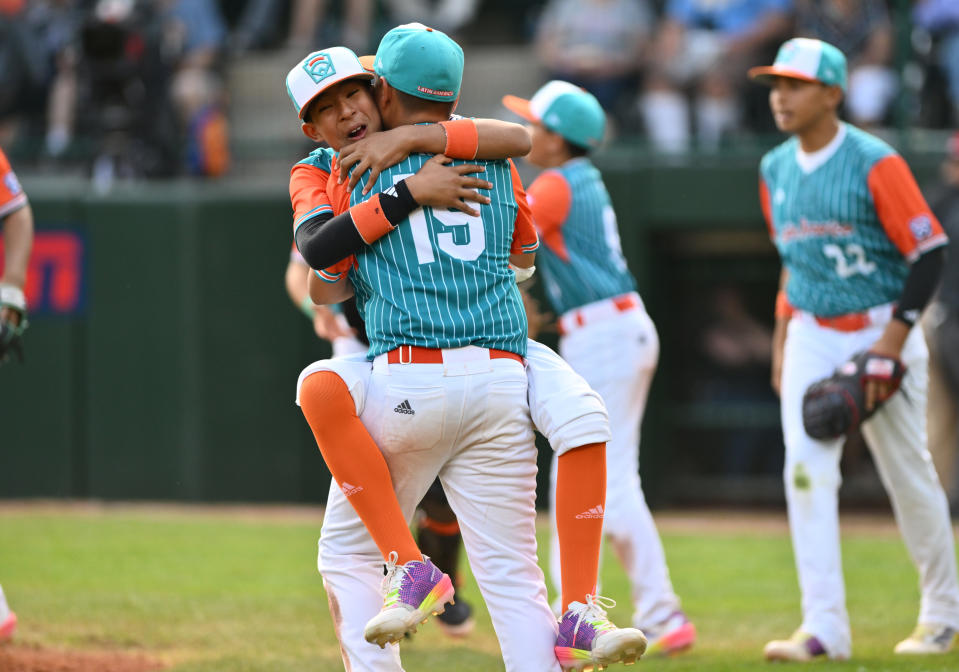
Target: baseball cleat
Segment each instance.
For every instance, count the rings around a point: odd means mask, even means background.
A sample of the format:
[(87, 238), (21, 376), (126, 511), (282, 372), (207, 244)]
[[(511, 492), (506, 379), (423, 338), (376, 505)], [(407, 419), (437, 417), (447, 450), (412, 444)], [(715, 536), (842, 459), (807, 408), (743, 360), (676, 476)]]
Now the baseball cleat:
[(6, 641), (12, 638), (17, 625), (17, 616), (13, 611), (9, 611), (6, 618), (0, 623), (0, 642)]
[(386, 575), (383, 581), (384, 603), (380, 612), (366, 624), (364, 635), (366, 640), (383, 648), (389, 643), (397, 642), (409, 633), (415, 633), (419, 625), (426, 622), (430, 616), (444, 613), (446, 603), (451, 602), (454, 596), (454, 588), (450, 577), (441, 571), (426, 557), (421, 561), (411, 561), (401, 565), (396, 564), (398, 557), (397, 552), (390, 552), (386, 569)]
[(610, 622), (604, 609), (615, 606), (614, 600), (598, 596), (586, 595), (586, 603), (572, 602), (559, 622), (559, 633), (554, 650), (563, 671), (603, 670), (608, 665), (619, 662), (630, 665), (636, 662), (646, 650), (648, 640), (640, 630), (633, 628), (619, 628)]
[(648, 640), (646, 655), (675, 655), (688, 649), (694, 644), (696, 637), (696, 629), (693, 623), (688, 619), (683, 611), (679, 610), (658, 625), (643, 631), (646, 635)]
[(909, 655), (926, 655), (943, 654), (950, 651), (959, 636), (956, 629), (944, 625), (919, 623), (910, 636), (897, 644), (894, 649), (894, 653)]
[(472, 608), (465, 600), (459, 599), (446, 606), (445, 611), (437, 615), (437, 619), (436, 623), (445, 634), (451, 637), (466, 637), (472, 632), (475, 627), (475, 620), (472, 616)]
[(818, 638), (801, 630), (797, 630), (788, 640), (775, 640), (768, 642), (764, 648), (764, 656), (766, 660), (775, 661), (808, 662), (817, 659), (826, 659), (828, 655), (824, 647)]

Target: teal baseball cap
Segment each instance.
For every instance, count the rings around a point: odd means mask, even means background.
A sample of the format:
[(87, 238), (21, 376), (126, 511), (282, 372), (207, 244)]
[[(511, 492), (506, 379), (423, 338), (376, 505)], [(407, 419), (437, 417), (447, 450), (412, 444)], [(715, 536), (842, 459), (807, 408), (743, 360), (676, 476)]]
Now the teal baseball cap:
[(451, 102), (458, 100), (462, 82), (464, 63), (463, 49), (445, 33), (418, 23), (399, 25), (385, 34), (378, 47), (373, 65), (376, 75), (384, 78), (394, 88), (416, 97), (434, 101)]
[(502, 100), (505, 107), (527, 120), (540, 123), (549, 130), (558, 134), (572, 144), (587, 149), (597, 148), (603, 139), (606, 123), (606, 115), (598, 100), (587, 91), (568, 82), (554, 79), (543, 86), (528, 100), (511, 95), (504, 96)]
[(794, 38), (783, 43), (778, 52), (773, 65), (750, 68), (748, 73), (750, 78), (764, 84), (769, 84), (773, 77), (785, 77), (820, 83), (830, 86), (838, 86), (845, 92), (847, 88), (847, 64), (846, 57), (838, 48), (822, 40), (806, 38)]

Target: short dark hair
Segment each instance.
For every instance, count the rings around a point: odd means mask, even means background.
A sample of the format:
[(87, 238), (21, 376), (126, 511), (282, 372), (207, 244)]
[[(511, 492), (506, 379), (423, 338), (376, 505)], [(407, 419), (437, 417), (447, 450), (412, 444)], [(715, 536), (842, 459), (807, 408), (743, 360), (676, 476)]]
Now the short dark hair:
[(564, 139), (567, 151), (572, 158), (578, 158), (586, 156), (592, 151), (588, 148), (572, 143)]
[(430, 112), (434, 113), (438, 116), (442, 115), (445, 119), (451, 115), (455, 105), (455, 101), (437, 101), (421, 98), (407, 93), (393, 87), (400, 103), (406, 112), (410, 113), (425, 112)]

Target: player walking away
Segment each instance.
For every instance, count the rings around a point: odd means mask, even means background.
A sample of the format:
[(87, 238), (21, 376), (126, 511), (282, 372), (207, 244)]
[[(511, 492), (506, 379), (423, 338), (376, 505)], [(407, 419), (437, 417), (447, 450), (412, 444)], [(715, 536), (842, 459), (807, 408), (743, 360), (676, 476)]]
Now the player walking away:
[[(893, 649), (899, 654), (940, 654), (952, 649), (959, 626), (959, 596), (953, 539), (946, 499), (926, 448), (927, 349), (921, 330), (912, 327), (933, 292), (940, 275), (946, 236), (927, 206), (905, 161), (884, 142), (839, 120), (837, 111), (846, 89), (846, 59), (839, 50), (823, 41), (799, 38), (783, 43), (772, 66), (753, 68), (749, 76), (770, 86), (770, 106), (778, 129), (794, 136), (765, 155), (760, 166), (760, 198), (771, 236), (782, 258), (781, 291), (777, 301), (772, 384), (780, 395), (786, 454), (784, 475), (787, 508), (802, 597), (803, 622), (790, 639), (768, 642), (764, 655), (771, 660), (807, 661), (824, 657), (843, 659), (851, 654), (851, 635), (845, 603), (838, 518), (839, 466), (843, 437), (816, 441), (805, 431), (802, 416), (803, 395), (813, 382), (826, 377), (860, 351), (869, 350), (863, 370), (865, 407), (876, 412), (861, 425), (909, 552), (919, 571), (921, 597), (917, 629)], [(899, 359), (907, 368), (898, 393), (879, 377)]]
[[(461, 535), (455, 514), (450, 507), (440, 482), (436, 479), (419, 505), (416, 523), (416, 542), (424, 555), (430, 558), (441, 571), (450, 576), (455, 590), (454, 599), (437, 618), (437, 624), (450, 637), (463, 637), (469, 635), (475, 626), (471, 605), (458, 594), (461, 578), (458, 572), (461, 542)], [(294, 245), (287, 268), (285, 278), (288, 293), (292, 301), (310, 320), (318, 337), (331, 342), (334, 357), (366, 352), (369, 347), (364, 324), (357, 311), (354, 298), (333, 306), (320, 306), (313, 303), (308, 294), (309, 267)], [(342, 306), (342, 311), (333, 310)]]
[[(606, 452), (608, 478), (605, 511), (582, 510), (578, 516), (603, 516), (603, 531), (630, 577), (634, 608), (633, 623), (649, 637), (648, 652), (675, 653), (693, 645), (696, 630), (685, 616), (671, 584), (660, 539), (642, 493), (638, 464), (640, 423), (659, 353), (657, 332), (640, 299), (622, 253), (614, 210), (600, 174), (587, 156), (602, 141), (606, 115), (593, 95), (567, 82), (555, 80), (544, 85), (529, 101), (508, 95), (502, 100), (507, 107), (532, 123), (533, 147), (526, 159), (545, 170), (529, 187), (528, 198), (536, 226), (544, 245), (538, 256), (548, 299), (560, 318), (560, 354), (603, 397), (610, 417), (612, 437)], [(559, 545), (554, 526), (549, 564), (554, 585), (560, 585)], [(562, 505), (556, 495), (551, 500), (552, 512)], [(556, 459), (550, 475), (557, 480)]]
[[(0, 217), (3, 221), (4, 262), (3, 271), (0, 277), (0, 365), (15, 353), (22, 362), (22, 335), (27, 326), (25, 297), (23, 291), (33, 237), (33, 215), (26, 196), (4, 153), (0, 149)], [(8, 606), (1, 586), (0, 589), (0, 642), (12, 637), (17, 625), (17, 616)]]
[[(543, 607), (545, 606), (545, 588), (542, 587), (542, 573), (534, 567), (535, 557), (530, 555), (529, 544), (535, 542), (532, 539), (532, 519), (522, 525), (509, 524), (519, 514), (528, 509), (525, 503), (521, 505), (516, 502), (517, 491), (533, 488), (531, 482), (518, 489), (517, 478), (533, 465), (527, 461), (535, 458), (533, 453), (522, 460), (517, 459), (517, 450), (529, 450), (523, 435), (528, 427), (528, 415), (523, 429), (518, 426), (515, 429), (502, 434), (510, 448), (495, 450), (495, 461), (485, 461), (482, 468), (454, 469), (451, 465), (455, 463), (461, 466), (482, 454), (475, 447), (456, 451), (452, 461), (444, 467), (444, 475), (454, 478), (457, 486), (483, 476), (483, 483), (477, 483), (471, 486), (455, 488), (455, 494), (447, 489), (455, 508), (467, 506), (469, 524), (463, 523), (467, 519), (459, 509), (461, 525), (463, 525), (463, 532), (470, 550), (470, 539), (477, 543), (477, 530), (496, 536), (508, 535), (509, 541), (484, 547), (478, 555), (474, 547), (471, 562), (478, 577), (482, 576), (488, 579), (491, 571), (501, 569), (495, 578), (502, 584), (492, 593), (486, 593), (500, 635), (508, 669), (552, 669), (557, 664), (552, 652), (542, 646), (551, 642), (528, 636), (532, 628), (542, 627)], [(431, 236), (424, 245), (417, 247), (410, 238), (414, 230), (417, 236), (423, 231), (403, 221), (394, 235), (383, 238), (382, 247), (375, 244), (358, 256), (357, 277), (362, 278), (364, 269), (361, 265), (369, 253), (378, 250), (381, 256), (383, 250), (391, 239), (393, 243), (405, 241), (407, 260), (411, 262), (410, 268), (417, 269), (418, 282), (423, 283), (423, 271), (442, 272), (445, 269), (476, 261), (473, 267), (463, 265), (462, 268), (470, 271), (469, 277), (487, 282), (486, 292), (493, 290), (494, 306), (508, 308), (491, 312), (481, 312), (478, 317), (467, 322), (457, 320), (444, 321), (441, 317), (430, 323), (430, 327), (435, 327), (449, 335), (451, 330), (466, 329), (460, 338), (466, 338), (466, 343), (478, 341), (483, 346), (501, 343), (513, 349), (500, 349), (513, 355), (497, 356), (495, 350), (492, 358), (481, 353), (478, 365), (474, 359), (477, 352), (474, 348), (463, 349), (422, 350), (410, 346), (402, 347), (403, 362), (425, 356), (432, 359), (435, 356), (448, 360), (442, 369), (430, 364), (423, 372), (426, 373), (432, 367), (436, 373), (449, 372), (432, 383), (455, 388), (468, 383), (480, 386), (486, 374), (508, 375), (511, 365), (499, 359), (510, 360), (519, 355), (513, 351), (526, 344), (523, 337), (515, 341), (513, 336), (501, 336), (497, 332), (516, 330), (515, 322), (519, 314), (515, 312), (517, 296), (511, 273), (507, 269), (508, 250), (501, 249), (509, 240), (503, 234), (512, 228), (512, 219), (516, 216), (516, 209), (526, 205), (521, 191), (515, 196), (512, 189), (518, 185), (514, 171), (509, 165), (487, 163), (487, 170), (495, 169), (494, 176), (499, 192), (495, 208), (489, 207), (501, 216), (489, 218), (489, 212), (480, 221), (464, 221), (465, 227), (459, 233), (467, 235), (448, 238), (441, 231), (439, 236)], [(443, 104), (436, 106), (425, 105), (417, 99), (429, 91), (449, 93), (458, 90), (462, 71), (462, 52), (456, 47), (454, 52), (459, 54), (455, 68), (455, 83), (449, 73), (439, 73), (440, 82), (437, 82), (435, 69), (431, 80), (423, 72), (424, 61), (421, 58), (407, 61), (420, 65), (404, 73), (397, 71), (396, 65), (385, 65), (394, 68), (395, 74), (380, 81), (384, 92), (380, 97), (385, 116), (390, 109), (394, 124), (416, 120), (439, 121), (447, 118), (451, 97), (439, 98)], [(356, 589), (348, 592), (354, 618), (343, 612), (341, 621), (341, 641), (348, 656), (353, 654), (366, 655), (366, 651), (350, 648), (348, 633), (343, 633), (349, 620), (355, 620), (365, 586), (369, 586), (369, 580), (359, 580), (356, 561), (347, 563), (342, 562), (341, 542), (350, 535), (356, 536), (354, 516), (350, 515), (354, 519), (338, 522), (339, 515), (330, 515), (342, 500), (339, 490), (333, 491), (321, 540), (321, 565), (328, 586), (328, 593), (333, 600), (339, 595), (347, 594), (342, 589), (351, 585)], [(581, 627), (579, 628), (580, 645), (589, 657), (610, 663), (619, 657), (625, 658), (641, 653), (641, 645), (646, 645), (641, 633), (616, 630), (610, 626), (607, 628), (603, 626), (609, 624), (605, 619), (594, 619), (595, 612), (584, 609), (580, 615)], [(526, 406), (525, 395), (513, 400), (512, 384), (504, 385), (501, 393), (491, 395), (488, 388), (482, 396), (484, 399), (468, 406), (472, 414), (481, 413), (484, 424), (489, 425), (479, 434), (475, 431), (470, 435), (473, 440), (482, 441), (483, 434), (492, 437), (499, 433), (495, 426), (504, 422), (514, 422), (511, 419), (518, 407)], [(416, 441), (417, 451), (405, 456), (415, 461), (423, 458), (436, 459), (428, 454), (435, 451), (435, 427), (415, 436), (410, 433), (387, 432), (377, 443), (382, 443), (387, 459), (392, 458), (391, 443), (395, 445), (397, 441)], [(451, 316), (474, 310), (475, 302), (469, 301), (456, 306), (450, 306), (451, 294), (445, 293), (436, 296), (434, 285), (419, 285), (412, 291), (389, 296), (397, 301), (403, 298), (407, 311), (410, 304), (405, 302), (406, 298), (426, 299), (420, 305), (428, 305), (430, 301), (439, 301), (438, 305), (448, 312), (442, 314)], [(578, 446), (573, 440), (596, 435), (581, 423), (577, 428), (578, 436), (568, 429), (562, 420), (562, 412), (553, 416), (548, 411), (544, 415), (547, 434), (559, 439), (558, 443), (569, 450)], [(417, 413), (416, 405), (423, 404), (428, 407), (432, 403), (428, 395), (425, 399), (421, 393), (419, 402), (411, 403), (408, 397), (397, 403), (393, 410), (398, 417), (424, 417), (424, 421), (437, 414)], [(362, 407), (369, 408), (370, 400), (364, 397), (363, 381), (345, 381), (357, 405), (356, 410), (362, 414)], [(429, 40), (438, 38), (444, 44), (449, 40), (444, 35), (425, 30), (422, 27), (407, 27), (406, 32), (415, 33), (411, 43), (424, 37), (427, 45)], [(390, 355), (374, 366), (389, 366), (390, 375), (398, 377), (393, 382), (400, 383), (405, 376), (400, 374), (417, 373), (421, 365), (404, 365), (394, 374), (390, 365)], [(412, 94), (401, 101), (399, 91), (385, 82), (402, 82), (405, 76), (407, 85), (417, 80), (422, 89), (412, 87)], [(433, 252), (439, 256), (439, 263), (431, 268), (428, 261), (426, 270), (419, 267), (419, 253)], [(307, 380), (301, 389), (301, 404), (312, 380), (318, 378), (309, 367), (300, 378)], [(369, 669), (396, 669), (395, 657), (384, 662), (380, 657), (379, 666), (369, 663)], [(345, 139), (347, 135), (330, 126), (325, 126), (322, 119), (317, 120), (317, 127), (329, 131), (324, 134), (329, 141), (331, 131)], [(350, 268), (349, 261), (342, 270), (329, 269), (321, 275), (329, 279), (343, 278), (343, 270)], [(506, 571), (506, 567), (490, 555), (503, 555), (513, 565), (518, 565), (519, 571)], [(473, 517), (478, 512), (474, 509), (478, 505), (487, 510), (483, 515), (482, 526), (492, 526), (489, 530), (477, 526)], [(371, 354), (377, 354), (377, 332), (372, 327), (367, 327), (373, 343)], [(304, 404), (304, 410), (314, 429), (318, 428), (315, 415)], [(410, 469), (407, 467), (394, 474), (394, 485), (397, 478), (409, 478)], [(600, 403), (595, 414), (592, 410), (585, 414), (602, 417), (605, 425), (605, 412)], [(500, 475), (492, 480), (496, 488), (490, 488), (490, 478), (486, 473), (491, 468)], [(495, 463), (515, 462), (515, 468), (497, 469)], [(373, 619), (373, 634), (385, 623), (382, 618)], [(426, 157), (415, 157), (403, 164), (422, 163)], [(507, 408), (488, 409), (490, 399), (497, 407), (508, 401)], [(388, 600), (380, 616), (394, 611)], [(388, 52), (394, 59), (396, 51), (403, 51), (396, 43)], [(540, 371), (539, 375), (548, 380), (554, 374), (550, 371)], [(402, 274), (390, 274), (391, 283), (403, 279)], [(453, 373), (466, 373), (473, 380), (462, 380)], [(316, 396), (316, 390), (310, 390), (310, 405), (316, 410), (313, 400)], [(555, 637), (555, 622), (550, 618), (548, 620), (552, 625), (548, 629)], [(388, 177), (386, 183), (380, 178), (380, 183), (387, 187), (394, 180)], [(359, 190), (354, 191), (355, 203), (362, 197)], [(523, 496), (524, 503), (532, 495), (531, 489)], [(397, 486), (397, 492), (403, 499), (404, 488)], [(396, 420), (384, 414), (383, 420), (388, 425), (390, 420)], [(444, 62), (442, 58), (432, 58), (429, 63)], [(376, 297), (380, 307), (388, 299)], [(417, 321), (427, 316), (424, 313), (415, 315)], [(503, 208), (505, 203), (507, 216), (512, 211), (512, 216), (503, 217)], [(457, 437), (440, 437), (441, 443)], [(345, 282), (336, 282), (331, 289), (338, 291), (336, 285), (343, 285)], [(509, 594), (510, 605), (507, 609), (504, 602)], [(590, 584), (595, 583), (595, 564)], [(535, 586), (530, 582), (532, 577), (538, 575)], [(432, 228), (437, 223), (432, 219), (427, 220)], [(414, 251), (419, 250), (415, 261), (411, 258)], [(434, 444), (434, 451), (422, 443)], [(430, 217), (437, 217), (433, 211), (427, 211)], [(527, 234), (533, 233), (527, 221)], [(330, 299), (319, 295), (313, 296), (322, 300)], [(525, 393), (525, 374), (521, 385)], [(493, 321), (492, 328), (482, 323)], [(535, 234), (529, 244), (535, 246)], [(429, 298), (421, 296), (425, 288)], [(402, 601), (392, 607), (403, 607)], [(369, 318), (369, 305), (364, 310)], [(469, 333), (479, 328), (484, 332)], [(415, 111), (406, 110), (411, 104)], [(448, 213), (442, 213), (441, 217), (448, 218)], [(374, 373), (372, 381), (376, 382), (377, 374)], [(394, 350), (395, 359), (401, 355)], [(315, 285), (319, 280), (310, 278)], [(524, 327), (525, 319), (518, 322)], [(381, 332), (378, 339), (385, 340)], [(514, 251), (522, 252), (522, 246)], [(347, 526), (351, 532), (343, 532)], [(452, 359), (463, 358), (455, 363)], [(404, 506), (408, 508), (409, 503), (404, 501)], [(416, 337), (411, 338), (416, 346)], [(346, 601), (338, 600), (341, 606)], [(578, 665), (577, 670), (587, 662)], [(328, 552), (330, 547), (336, 552)], [(517, 617), (521, 622), (513, 622)], [(397, 40), (401, 44), (406, 40)], [(385, 63), (391, 63), (390, 57)], [(559, 420), (550, 425), (550, 421)], [(488, 581), (481, 581), (484, 586)], [(372, 565), (375, 574), (375, 563)], [(477, 286), (482, 289), (482, 283)], [(377, 319), (382, 320), (382, 314)]]

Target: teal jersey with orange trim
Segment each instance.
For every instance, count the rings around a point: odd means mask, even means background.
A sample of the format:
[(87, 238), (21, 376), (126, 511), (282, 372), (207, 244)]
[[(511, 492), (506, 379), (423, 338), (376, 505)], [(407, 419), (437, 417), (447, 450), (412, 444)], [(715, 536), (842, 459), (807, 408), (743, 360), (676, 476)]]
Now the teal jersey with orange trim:
[[(534, 252), (538, 246), (524, 191), (512, 162), (475, 160), (468, 162), (486, 167), (481, 177), (495, 186), (487, 192), (492, 203), (479, 205), (480, 217), (473, 217), (458, 211), (438, 211), (428, 207), (418, 209), (386, 235), (341, 264), (318, 272), (320, 278), (333, 283), (347, 274), (354, 287), (358, 308), (366, 323), (371, 358), (404, 345), (438, 348), (454, 348), (469, 345), (505, 350), (522, 355), (526, 353), (527, 325), (525, 311), (509, 263), (510, 254)], [(416, 154), (381, 173), (370, 193), (384, 192), (397, 182), (417, 172), (431, 156)], [(360, 183), (350, 196), (350, 206), (367, 200)]]
[(906, 163), (890, 146), (868, 133), (843, 123), (836, 138), (818, 155), (801, 155), (798, 138), (791, 138), (766, 154), (760, 165), (760, 198), (772, 239), (788, 272), (786, 296), (795, 308), (826, 317), (858, 312), (897, 300), (901, 294), (910, 262), (924, 252), (947, 243), (940, 225), (925, 202)]
[(637, 287), (622, 252), (616, 216), (608, 193), (597, 168), (586, 158), (576, 158), (555, 169), (546, 171), (529, 186), (528, 194), (535, 224), (543, 244), (537, 256), (537, 268), (544, 278), (546, 292), (554, 310), (561, 314), (583, 305), (633, 291)]

